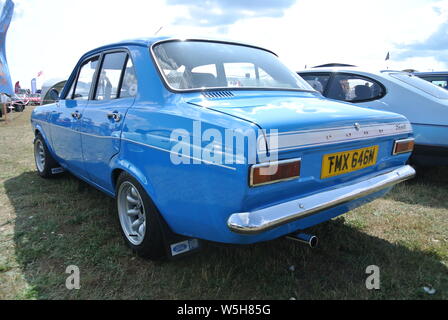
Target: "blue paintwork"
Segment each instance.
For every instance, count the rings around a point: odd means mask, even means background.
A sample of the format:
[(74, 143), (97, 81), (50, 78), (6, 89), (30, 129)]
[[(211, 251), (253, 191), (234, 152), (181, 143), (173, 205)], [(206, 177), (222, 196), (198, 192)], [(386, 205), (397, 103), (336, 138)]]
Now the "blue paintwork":
[[(448, 154), (448, 99), (442, 99), (434, 96), (412, 86), (391, 76), (393, 74), (402, 72), (389, 70), (377, 71), (373, 71), (356, 68), (333, 67), (335, 68), (316, 68), (299, 71), (299, 75), (314, 74), (336, 74), (341, 73), (367, 77), (380, 83), (386, 88), (386, 95), (378, 99), (372, 101), (360, 102), (354, 102), (355, 105), (383, 111), (395, 112), (404, 115), (411, 123), (413, 128), (415, 139), (415, 143), (419, 146), (430, 147), (438, 153)], [(448, 157), (444, 156), (436, 156), (434, 157), (425, 157), (425, 161), (419, 160), (417, 164), (428, 165), (448, 165)], [(448, 72), (433, 72), (429, 73), (415, 73), (416, 76), (439, 75), (446, 75)]]
[[(84, 59), (109, 49), (125, 49), (130, 53), (136, 72), (139, 90), (136, 97), (109, 101), (94, 101), (82, 102), (62, 100), (57, 103), (35, 108), (32, 117), (33, 129), (43, 134), (53, 156), (65, 169), (111, 196), (115, 196), (115, 172), (126, 171), (138, 180), (155, 204), (171, 229), (176, 233), (192, 237), (227, 243), (252, 243), (269, 240), (303, 229), (330, 219), (384, 194), (387, 190), (334, 208), (257, 235), (242, 235), (231, 232), (225, 223), (232, 213), (261, 208), (302, 196), (357, 182), (403, 165), (408, 160), (409, 154), (391, 156), (394, 140), (409, 137), (410, 133), (368, 140), (347, 142), (284, 152), (279, 155), (280, 159), (302, 158), (301, 178), (295, 180), (249, 189), (248, 175), (250, 166), (246, 164), (232, 164), (221, 166), (205, 163), (193, 165), (175, 165), (170, 160), (170, 151), (175, 143), (169, 139), (173, 129), (183, 128), (192, 133), (194, 120), (201, 121), (202, 130), (213, 128), (224, 134), (225, 129), (243, 130), (276, 129), (280, 132), (352, 126), (356, 122), (363, 124), (374, 124), (407, 121), (404, 117), (396, 114), (366, 109), (354, 109), (348, 105), (327, 100), (317, 93), (288, 91), (249, 91), (235, 90), (232, 98), (207, 100), (199, 92), (173, 93), (165, 88), (149, 52), (149, 46), (155, 42), (166, 38), (156, 38), (128, 41), (96, 49), (83, 56), (75, 68), (61, 94), (62, 98), (76, 77), (76, 71)], [(380, 145), (377, 165), (352, 173), (324, 180), (320, 179), (322, 156), (326, 154), (365, 147), (373, 145)], [(122, 122), (116, 123), (107, 118), (107, 114), (116, 111), (122, 115)], [(75, 111), (81, 112), (82, 116), (80, 120), (73, 119), (70, 114)]]

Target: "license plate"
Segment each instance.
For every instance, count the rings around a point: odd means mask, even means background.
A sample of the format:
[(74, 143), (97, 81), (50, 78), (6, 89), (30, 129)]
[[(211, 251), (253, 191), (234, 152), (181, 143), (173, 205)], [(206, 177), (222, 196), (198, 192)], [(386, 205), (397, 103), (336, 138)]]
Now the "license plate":
[(371, 147), (337, 153), (325, 155), (323, 158), (322, 166), (321, 179), (324, 179), (348, 173), (352, 172), (375, 165), (377, 161), (379, 146), (373, 146)]

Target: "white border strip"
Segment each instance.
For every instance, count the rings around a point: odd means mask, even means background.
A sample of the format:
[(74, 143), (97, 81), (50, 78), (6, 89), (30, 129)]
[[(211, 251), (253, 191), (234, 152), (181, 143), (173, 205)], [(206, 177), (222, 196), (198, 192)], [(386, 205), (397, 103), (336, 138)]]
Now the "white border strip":
[[(41, 120), (33, 119), (33, 121), (67, 130), (75, 133), (102, 139), (118, 139), (124, 141), (130, 142), (135, 144), (143, 146), (175, 155), (179, 155), (179, 154), (166, 149), (140, 142), (120, 137), (106, 136), (101, 136), (87, 133), (74, 130), (73, 129), (61, 126)], [(238, 170), (236, 168), (212, 162), (206, 160), (200, 159), (182, 154), (181, 156), (204, 163), (204, 164), (217, 166), (234, 171)]]

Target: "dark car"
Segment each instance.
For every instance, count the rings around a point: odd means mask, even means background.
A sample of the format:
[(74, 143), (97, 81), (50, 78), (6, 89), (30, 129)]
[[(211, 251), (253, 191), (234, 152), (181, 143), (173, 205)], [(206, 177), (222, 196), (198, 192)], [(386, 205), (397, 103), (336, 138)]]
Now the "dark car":
[[(15, 94), (12, 96), (6, 95), (7, 99), (6, 103), (7, 105), (7, 113), (10, 113), (12, 109), (13, 110), (17, 112), (23, 112), (26, 106), (26, 105), (30, 102), (25, 99), (22, 98)], [(0, 117), (4, 116), (3, 115), (3, 108), (0, 107)]]
[(423, 79), (432, 83), (445, 89), (448, 89), (448, 71), (442, 71), (438, 72), (417, 72), (413, 74)]

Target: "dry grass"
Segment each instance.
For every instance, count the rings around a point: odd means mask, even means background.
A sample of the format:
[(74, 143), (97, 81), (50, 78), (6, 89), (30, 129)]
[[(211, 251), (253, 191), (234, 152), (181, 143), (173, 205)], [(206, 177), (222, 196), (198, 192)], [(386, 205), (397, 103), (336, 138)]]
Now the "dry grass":
[[(172, 263), (154, 263), (135, 257), (125, 246), (120, 236), (113, 200), (92, 188), (79, 188), (79, 181), (67, 174), (51, 180), (42, 180), (35, 173), (32, 151), (32, 134), (29, 123), (30, 109), (22, 114), (12, 114), (8, 123), (0, 122), (0, 299), (288, 299), (292, 297), (299, 299), (448, 299), (448, 169), (437, 169), (427, 172), (424, 177), (396, 187), (386, 198), (380, 199), (333, 221), (321, 225), (311, 230), (321, 238), (320, 248), (313, 250), (283, 239), (246, 247), (218, 247), (208, 246), (199, 254)], [(370, 265), (378, 265), (381, 269), (381, 291), (368, 291), (365, 286), (365, 268)], [(65, 268), (72, 264), (79, 266), (81, 273), (81, 290), (70, 291), (65, 288)], [(437, 291), (435, 295), (427, 295), (421, 288), (426, 285), (433, 286)], [(295, 271), (288, 270), (294, 264)]]

